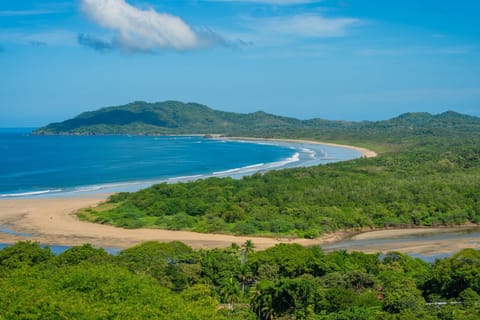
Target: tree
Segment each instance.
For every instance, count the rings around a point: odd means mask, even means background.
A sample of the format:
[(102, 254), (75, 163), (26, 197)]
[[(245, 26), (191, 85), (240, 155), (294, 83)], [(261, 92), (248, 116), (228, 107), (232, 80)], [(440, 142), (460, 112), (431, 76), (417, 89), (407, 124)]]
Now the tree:
[(8, 269), (26, 267), (36, 265), (53, 260), (54, 256), (49, 247), (42, 248), (39, 243), (35, 242), (25, 241), (21, 241), (14, 245), (3, 249), (0, 252), (0, 267), (6, 268)]
[(384, 293), (383, 306), (384, 310), (393, 313), (399, 313), (405, 311), (417, 311), (423, 308), (425, 304), (425, 301), (421, 294), (421, 292), (416, 286), (412, 279), (406, 279), (401, 281), (390, 283), (385, 289)]
[(271, 320), (275, 319), (275, 310), (273, 304), (273, 300), (275, 292), (275, 288), (272, 282), (268, 281), (257, 282), (257, 284), (252, 292), (251, 305), (252, 309), (260, 319), (265, 320)]
[(220, 293), (224, 302), (228, 303), (229, 309), (234, 309), (234, 303), (238, 302), (240, 295), (239, 285), (237, 281), (233, 278), (229, 278), (223, 282), (221, 287), (220, 289)]
[(90, 244), (85, 244), (81, 246), (75, 246), (68, 249), (63, 252), (57, 256), (57, 263), (62, 264), (66, 264), (71, 265), (78, 264), (84, 261), (89, 261), (98, 263), (105, 260), (109, 256), (107, 252), (102, 248), (97, 249), (92, 247)]
[(246, 260), (247, 262), (248, 255), (254, 251), (255, 246), (252, 240), (249, 239), (244, 242), (241, 247), (242, 247), (242, 264), (245, 264)]

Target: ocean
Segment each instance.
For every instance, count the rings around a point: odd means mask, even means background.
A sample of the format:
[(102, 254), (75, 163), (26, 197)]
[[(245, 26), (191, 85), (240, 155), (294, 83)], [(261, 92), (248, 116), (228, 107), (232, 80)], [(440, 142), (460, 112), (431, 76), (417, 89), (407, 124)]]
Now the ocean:
[(352, 149), (313, 144), (260, 141), (238, 141), (206, 138), (197, 136), (38, 136), (30, 135), (31, 129), (0, 129), (0, 198), (25, 198), (79, 195), (104, 192), (134, 191), (161, 182), (181, 182), (210, 177), (221, 177), (230, 176), (236, 178), (257, 172), (296, 166), (308, 166), (357, 158), (361, 156), (359, 152)]

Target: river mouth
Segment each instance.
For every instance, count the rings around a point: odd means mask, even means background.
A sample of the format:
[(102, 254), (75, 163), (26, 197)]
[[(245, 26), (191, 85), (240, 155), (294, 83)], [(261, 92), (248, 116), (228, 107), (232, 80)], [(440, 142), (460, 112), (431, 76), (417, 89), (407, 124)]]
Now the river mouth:
[[(339, 250), (356, 251), (368, 253), (379, 253), (380, 259), (385, 253), (394, 251), (403, 253), (430, 263), (438, 259), (448, 257), (463, 249), (467, 248), (480, 249), (480, 227), (460, 227), (456, 228), (441, 228), (405, 229), (383, 230), (381, 234), (373, 235), (369, 234), (377, 231), (362, 233), (337, 242), (321, 245), (322, 249), (328, 252)], [(28, 241), (32, 235), (15, 231), (2, 225), (0, 229), (0, 234), (5, 234), (18, 236), (23, 239), (18, 240)], [(49, 246), (56, 255), (72, 247), (67, 245), (53, 244)], [(116, 249), (106, 246), (104, 247), (110, 254), (117, 254), (120, 249)], [(11, 245), (11, 243), (0, 243), (0, 249)], [(367, 239), (357, 239), (355, 238), (363, 235)], [(397, 235), (402, 232), (407, 233), (404, 235)], [(388, 232), (394, 235), (388, 236)]]
[(323, 245), (322, 248), (326, 251), (344, 250), (351, 251), (360, 251), (369, 253), (373, 253), (395, 251), (408, 254), (426, 261), (433, 261), (436, 259), (450, 256), (459, 251), (466, 248), (480, 249), (480, 227), (473, 227), (433, 228), (411, 229), (397, 229), (367, 232), (352, 236), (346, 239), (332, 243)]

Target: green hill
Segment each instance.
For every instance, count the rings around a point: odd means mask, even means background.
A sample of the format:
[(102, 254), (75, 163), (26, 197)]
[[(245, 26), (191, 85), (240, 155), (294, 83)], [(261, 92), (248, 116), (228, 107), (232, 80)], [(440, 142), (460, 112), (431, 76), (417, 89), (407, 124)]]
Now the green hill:
[(375, 122), (367, 121), (360, 122), (334, 121), (319, 119), (302, 120), (274, 115), (260, 111), (253, 113), (246, 114), (218, 111), (197, 103), (184, 103), (176, 101), (165, 101), (156, 103), (134, 102), (121, 106), (102, 108), (96, 111), (85, 112), (72, 119), (57, 123), (53, 123), (36, 130), (34, 134), (71, 134), (86, 135), (119, 134), (145, 135), (150, 134), (207, 134), (244, 135), (260, 137), (272, 137), (295, 138), (313, 137), (336, 141), (342, 140), (357, 141), (360, 133), (368, 138), (397, 135), (410, 135), (414, 132), (436, 129), (446, 130), (451, 129), (463, 131), (480, 129), (480, 119), (450, 111), (437, 115), (432, 115), (428, 113), (407, 113), (393, 119)]
[(266, 128), (284, 128), (307, 127), (301, 120), (271, 115), (263, 112), (258, 112), (247, 114), (217, 111), (203, 105), (194, 103), (185, 103), (173, 101), (155, 103), (135, 102), (122, 106), (105, 108), (95, 111), (83, 113), (72, 119), (59, 123), (53, 123), (39, 129), (34, 133), (41, 134), (164, 134), (184, 134), (195, 133), (204, 134), (209, 133), (226, 134)]

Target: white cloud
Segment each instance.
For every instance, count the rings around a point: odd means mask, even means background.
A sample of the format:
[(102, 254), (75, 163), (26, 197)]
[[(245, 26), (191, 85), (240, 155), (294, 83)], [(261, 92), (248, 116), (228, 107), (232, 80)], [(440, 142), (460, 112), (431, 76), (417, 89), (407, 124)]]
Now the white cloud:
[(263, 18), (248, 18), (247, 22), (250, 28), (262, 33), (311, 38), (318, 38), (337, 37), (345, 35), (350, 27), (360, 24), (361, 20), (353, 18), (328, 18), (315, 14), (301, 14), (299, 15), (286, 16)]
[(115, 31), (116, 35), (114, 43), (127, 50), (136, 51), (150, 51), (158, 49), (174, 49), (180, 51), (192, 49), (206, 44), (181, 18), (164, 13), (158, 13), (154, 9), (142, 10), (135, 7), (129, 4), (124, 0), (81, 0), (81, 8), (89, 18), (100, 26)]

